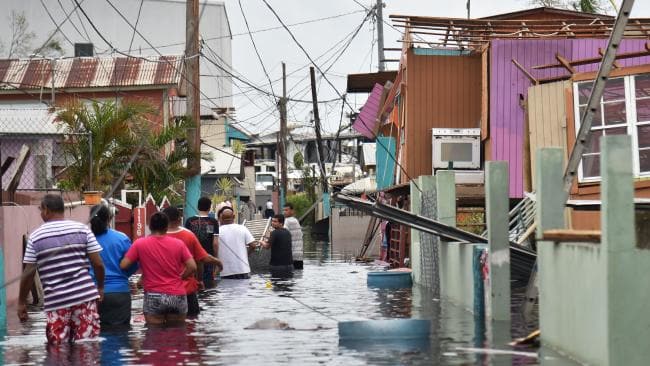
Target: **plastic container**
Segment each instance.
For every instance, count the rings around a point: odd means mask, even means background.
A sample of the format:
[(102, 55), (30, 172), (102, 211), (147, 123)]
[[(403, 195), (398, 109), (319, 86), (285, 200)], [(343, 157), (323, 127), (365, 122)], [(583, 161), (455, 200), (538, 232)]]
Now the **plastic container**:
[(368, 272), (367, 279), (367, 287), (388, 288), (407, 288), (412, 287), (411, 271), (399, 270), (401, 271), (376, 271)]
[(339, 340), (375, 340), (398, 339), (425, 339), (430, 337), (431, 320), (422, 319), (389, 319), (385, 320), (343, 321), (338, 323)]

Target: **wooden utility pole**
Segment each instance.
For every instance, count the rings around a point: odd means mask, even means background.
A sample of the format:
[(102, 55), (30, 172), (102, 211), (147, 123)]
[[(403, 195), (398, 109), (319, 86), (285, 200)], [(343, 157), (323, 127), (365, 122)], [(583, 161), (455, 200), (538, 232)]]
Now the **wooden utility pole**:
[(286, 152), (287, 130), (287, 109), (286, 86), (286, 66), (284, 62), (282, 62), (283, 95), (280, 101), (280, 130), (279, 153), (279, 159), (281, 179), (281, 203), (285, 203), (284, 197), (286, 197), (287, 191), (287, 169), (288, 161)]
[(186, 181), (186, 198), (184, 215), (188, 217), (197, 213), (196, 205), (201, 194), (201, 165), (200, 152), (201, 148), (200, 119), (200, 89), (199, 66), (199, 0), (187, 0), (186, 7), (186, 35), (185, 68), (184, 73), (186, 88), (186, 116), (190, 118), (194, 128), (189, 129), (187, 138), (189, 146), (191, 150), (191, 156), (188, 161), (189, 176)]
[(322, 145), (321, 129), (319, 116), (317, 96), (316, 90), (315, 73), (314, 68), (312, 65), (310, 68), (311, 87), (313, 107), (313, 111), (315, 128), (317, 147), (318, 157), (318, 161), (321, 173), (321, 177), (323, 192), (326, 193), (328, 192), (328, 185), (325, 171), (324, 160), (323, 162), (324, 157)]
[(378, 71), (384, 71), (385, 69), (384, 43), (383, 22), (383, 4), (382, 0), (377, 0), (376, 5), (376, 10), (375, 12), (376, 16), (377, 34), (378, 67)]

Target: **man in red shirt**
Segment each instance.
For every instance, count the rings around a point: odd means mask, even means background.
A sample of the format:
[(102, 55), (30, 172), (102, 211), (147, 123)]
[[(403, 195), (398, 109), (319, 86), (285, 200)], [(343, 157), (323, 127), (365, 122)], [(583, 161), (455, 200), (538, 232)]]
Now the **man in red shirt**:
[(164, 209), (163, 212), (169, 219), (169, 226), (167, 231), (167, 235), (180, 240), (186, 245), (193, 258), (197, 264), (198, 269), (195, 276), (189, 277), (186, 282), (186, 288), (188, 308), (187, 317), (197, 317), (200, 311), (197, 294), (198, 290), (204, 288), (202, 280), (203, 276), (204, 264), (211, 264), (220, 271), (223, 267), (220, 260), (208, 254), (206, 250), (201, 245), (195, 234), (181, 226), (182, 222), (182, 217), (178, 208), (171, 206)]
[(143, 308), (146, 324), (166, 324), (184, 322), (187, 311), (187, 303), (185, 281), (196, 272), (196, 264), (186, 245), (182, 241), (166, 235), (169, 221), (165, 214), (158, 212), (151, 215), (149, 227), (152, 235), (136, 240), (131, 246), (120, 263), (121, 269), (126, 270), (134, 263), (139, 262), (142, 271), (144, 292)]

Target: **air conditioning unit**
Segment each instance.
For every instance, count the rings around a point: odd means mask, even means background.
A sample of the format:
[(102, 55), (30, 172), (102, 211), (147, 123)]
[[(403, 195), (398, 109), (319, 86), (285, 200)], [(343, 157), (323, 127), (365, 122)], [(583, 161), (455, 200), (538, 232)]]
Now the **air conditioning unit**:
[(453, 169), (480, 169), (481, 165), (481, 148), (480, 144), (481, 140), (480, 133), (480, 129), (437, 129), (432, 129), (432, 162), (433, 172), (437, 169), (446, 169), (450, 167)]

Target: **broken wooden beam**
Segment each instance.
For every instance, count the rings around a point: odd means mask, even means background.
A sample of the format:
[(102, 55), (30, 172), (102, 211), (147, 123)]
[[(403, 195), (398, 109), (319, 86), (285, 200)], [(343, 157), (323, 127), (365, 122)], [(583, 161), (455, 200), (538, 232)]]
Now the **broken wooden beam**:
[(582, 230), (560, 229), (543, 230), (543, 234), (542, 241), (563, 242), (580, 242), (601, 243), (601, 231), (595, 230)]
[(511, 59), (511, 61), (534, 85), (538, 85), (539, 83), (539, 81), (529, 72), (518, 62), (514, 59)]

